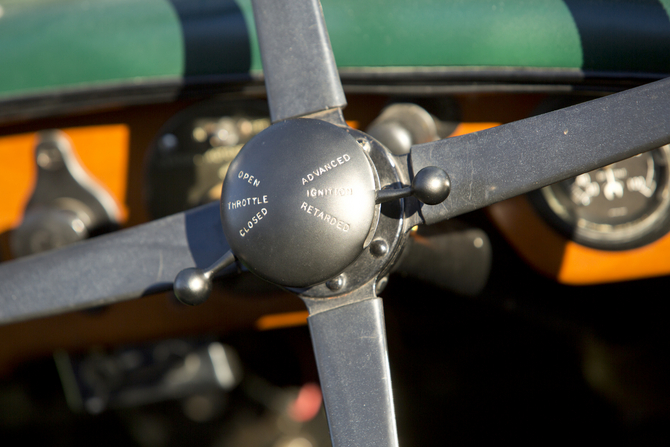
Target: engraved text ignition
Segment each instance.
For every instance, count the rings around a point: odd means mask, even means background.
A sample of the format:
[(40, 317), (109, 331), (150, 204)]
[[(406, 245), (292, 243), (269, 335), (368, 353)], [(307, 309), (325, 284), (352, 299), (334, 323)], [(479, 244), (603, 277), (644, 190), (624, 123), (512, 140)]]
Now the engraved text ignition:
[(316, 197), (336, 195), (342, 196), (349, 195), (353, 195), (353, 188), (328, 188), (320, 189), (312, 188), (307, 191), (307, 197)]
[(266, 208), (262, 208), (261, 210), (252, 217), (252, 219), (247, 222), (246, 226), (240, 229), (239, 233), (242, 238), (257, 224), (266, 216), (268, 212)]
[(312, 181), (317, 177), (351, 160), (351, 157), (347, 154), (343, 154), (342, 156), (330, 161), (324, 165), (318, 167), (310, 173), (309, 173), (304, 177), (302, 179), (302, 186)]
[(338, 229), (344, 232), (348, 232), (350, 228), (350, 225), (326, 213), (322, 210), (306, 203), (307, 202), (303, 202), (300, 209), (303, 210), (317, 218), (319, 218), (324, 221), (334, 226)]
[(249, 205), (268, 204), (268, 199), (266, 194), (261, 197), (252, 197), (246, 198), (239, 200), (228, 202), (228, 209), (235, 209), (248, 206)]

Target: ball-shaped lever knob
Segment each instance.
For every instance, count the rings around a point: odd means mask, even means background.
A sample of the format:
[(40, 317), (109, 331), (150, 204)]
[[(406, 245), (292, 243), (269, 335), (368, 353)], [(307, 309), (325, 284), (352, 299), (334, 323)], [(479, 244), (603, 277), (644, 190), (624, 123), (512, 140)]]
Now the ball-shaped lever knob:
[(420, 201), (428, 205), (435, 205), (444, 201), (449, 195), (451, 187), (450, 178), (444, 170), (438, 167), (430, 166), (422, 169), (416, 174), (412, 182), (412, 194)]
[(174, 292), (179, 301), (185, 304), (193, 306), (204, 303), (209, 298), (212, 288), (212, 282), (209, 276), (202, 269), (194, 268), (188, 268), (179, 272), (174, 281)]
[(415, 197), (420, 201), (428, 205), (435, 205), (441, 203), (448, 197), (451, 188), (451, 184), (449, 176), (442, 168), (432, 166), (421, 169), (415, 176), (410, 187), (382, 189), (376, 192), (376, 203), (378, 204), (411, 196)]
[(210, 296), (212, 289), (212, 279), (225, 268), (231, 265), (235, 262), (235, 257), (231, 250), (229, 251), (208, 268), (204, 270), (197, 268), (187, 268), (179, 272), (176, 277), (173, 284), (173, 290), (178, 300), (184, 304), (194, 306), (204, 303)]

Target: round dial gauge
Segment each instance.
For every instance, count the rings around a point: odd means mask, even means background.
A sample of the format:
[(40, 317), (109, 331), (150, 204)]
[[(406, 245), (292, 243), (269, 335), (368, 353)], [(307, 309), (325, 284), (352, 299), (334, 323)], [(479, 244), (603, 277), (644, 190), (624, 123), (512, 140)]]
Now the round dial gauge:
[(670, 228), (669, 168), (670, 146), (665, 146), (546, 187), (533, 195), (533, 201), (553, 225), (580, 244), (600, 249), (619, 250), (639, 247), (655, 240), (667, 233)]
[(244, 144), (270, 124), (266, 102), (248, 101), (223, 101), (197, 104), (180, 112), (167, 122), (156, 137), (149, 152), (145, 185), (148, 208), (152, 216), (157, 218), (183, 211), (219, 198), (223, 179), (230, 164)]

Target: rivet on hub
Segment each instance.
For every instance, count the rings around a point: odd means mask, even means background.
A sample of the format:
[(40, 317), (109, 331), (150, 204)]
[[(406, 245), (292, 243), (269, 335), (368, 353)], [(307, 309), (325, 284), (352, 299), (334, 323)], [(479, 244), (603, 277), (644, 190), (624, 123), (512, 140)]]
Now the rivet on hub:
[(345, 279), (344, 275), (340, 275), (326, 282), (326, 286), (331, 290), (333, 291), (337, 291), (343, 288), (345, 284)]
[(359, 138), (355, 140), (361, 147), (361, 148), (367, 152), (369, 152), (371, 148), (370, 144), (368, 140), (364, 138)]
[(378, 294), (382, 292), (386, 287), (388, 284), (388, 280), (389, 280), (388, 276), (384, 276), (383, 278), (379, 279), (376, 285), (376, 293)]
[(375, 239), (370, 245), (370, 251), (373, 256), (377, 257), (381, 257), (387, 254), (388, 250), (388, 245), (385, 240), (381, 239)]

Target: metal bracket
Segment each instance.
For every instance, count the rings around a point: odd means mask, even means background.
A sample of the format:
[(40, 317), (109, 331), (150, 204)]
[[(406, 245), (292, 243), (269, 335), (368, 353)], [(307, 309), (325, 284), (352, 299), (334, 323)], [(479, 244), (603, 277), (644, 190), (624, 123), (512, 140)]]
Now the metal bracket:
[(13, 231), (10, 241), (12, 251), (15, 256), (24, 256), (67, 245), (112, 228), (118, 225), (120, 212), (112, 196), (95, 180), (88, 174), (75, 155), (71, 142), (64, 132), (57, 130), (38, 132), (35, 150), (35, 160), (37, 168), (37, 178), (34, 190), (26, 206), (23, 220), (19, 227)]

